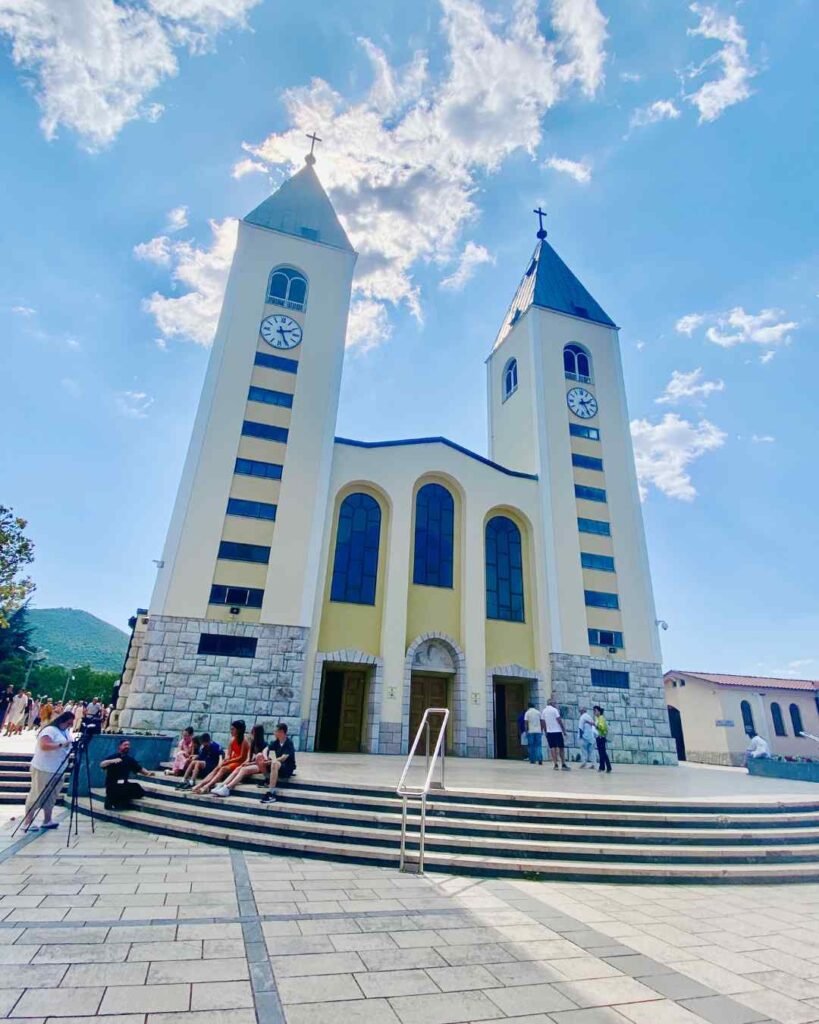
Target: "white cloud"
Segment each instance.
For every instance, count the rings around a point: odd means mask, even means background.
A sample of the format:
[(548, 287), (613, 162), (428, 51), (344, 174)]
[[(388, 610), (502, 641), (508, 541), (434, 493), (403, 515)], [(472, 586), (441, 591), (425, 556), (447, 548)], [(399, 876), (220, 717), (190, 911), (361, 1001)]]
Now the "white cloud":
[(41, 127), (47, 139), (53, 139), (61, 126), (76, 132), (86, 149), (95, 150), (111, 144), (125, 124), (135, 119), (154, 120), (162, 113), (161, 105), (147, 101), (150, 94), (166, 79), (177, 74), (178, 64), (174, 50), (184, 45), (192, 53), (204, 52), (220, 30), (244, 24), (246, 12), (260, 0), (143, 0), (141, 4), (99, 0), (0, 0), (0, 33), (10, 37), (12, 59), (31, 84), (41, 111)]
[(319, 153), (319, 173), (359, 255), (355, 288), (357, 297), (381, 304), (404, 304), (420, 319), (422, 301), (411, 271), (418, 262), (448, 263), (455, 259), (463, 229), (476, 215), (475, 197), (480, 176), (496, 172), (506, 157), (515, 152), (534, 153), (542, 138), (542, 117), (576, 84), (590, 96), (603, 81), (605, 21), (594, 0), (552, 0), (552, 33), (546, 34), (539, 25), (537, 0), (519, 0), (504, 14), (489, 14), (477, 0), (443, 0), (444, 71), (433, 77), (423, 53), (417, 53), (406, 66), (396, 68), (370, 40), (360, 40), (372, 68), (372, 83), (364, 98), (351, 102), (319, 78), (282, 96), (290, 127), (257, 143), (244, 143), (246, 155), (233, 169), (237, 176), (273, 167), (289, 173), (302, 166), (306, 133), (315, 130), (324, 140)]
[(579, 161), (580, 162), (554, 156), (547, 159), (543, 166), (568, 175), (581, 184), (588, 184), (591, 180), (591, 173), (592, 169), (590, 164), (587, 160)]
[(708, 398), (711, 394), (724, 391), (725, 385), (723, 380), (712, 381), (702, 380), (703, 368), (697, 368), (687, 373), (673, 369), (671, 377), (663, 393), (654, 401), (658, 404), (677, 404), (687, 399), (696, 399), (703, 400)]
[(692, 337), (693, 332), (705, 322), (707, 318), (704, 314), (692, 313), (684, 316), (677, 320), (675, 327), (678, 333), (682, 333)]
[(66, 347), (72, 350), (80, 350), (82, 346), (81, 345), (78, 339), (77, 339), (72, 336), (66, 336), (65, 341)]
[(80, 385), (75, 379), (66, 377), (60, 380), (60, 385), (70, 397), (77, 399), (81, 397), (82, 391)]
[(11, 313), (24, 317), (30, 317), (36, 314), (36, 310), (35, 308), (23, 305), (18, 305), (11, 307)]
[(674, 413), (667, 413), (660, 422), (652, 423), (646, 419), (633, 420), (630, 425), (641, 497), (644, 501), (651, 485), (667, 496), (686, 501), (692, 501), (697, 494), (689, 473), (691, 464), (707, 452), (722, 447), (727, 434), (704, 418), (696, 425)]
[(266, 173), (267, 169), (266, 165), (258, 161), (247, 158), (239, 161), (235, 164), (232, 170), (232, 178), (239, 179), (253, 173)]
[(346, 346), (361, 353), (365, 352), (379, 345), (388, 339), (391, 333), (391, 327), (386, 309), (383, 304), (371, 299), (364, 298), (355, 300), (351, 303), (346, 340)]
[(130, 390), (119, 392), (115, 395), (115, 402), (118, 412), (126, 418), (139, 419), (146, 418), (148, 410), (155, 400), (144, 392)]
[(710, 342), (724, 348), (730, 348), (742, 344), (753, 344), (764, 346), (768, 349), (760, 358), (761, 363), (766, 364), (774, 357), (776, 348), (790, 344), (792, 332), (798, 328), (799, 323), (785, 319), (786, 311), (775, 308), (766, 308), (755, 314), (746, 312), (743, 307), (739, 306), (725, 312), (710, 314), (691, 313), (681, 317), (676, 324), (676, 330), (691, 337), (700, 326), (707, 325), (705, 336)]
[(714, 121), (729, 107), (746, 99), (751, 96), (750, 81), (756, 73), (748, 54), (748, 46), (742, 26), (733, 15), (722, 16), (714, 6), (694, 2), (689, 9), (700, 18), (699, 23), (695, 28), (688, 30), (689, 34), (724, 43), (723, 47), (701, 64), (688, 72), (688, 77), (694, 79), (713, 66), (720, 65), (720, 76), (706, 83), (685, 98), (698, 109), (700, 123)]
[(765, 444), (775, 443), (775, 437), (771, 435), (758, 435), (754, 434), (751, 438), (751, 442), (758, 444), (762, 443)]
[(173, 241), (162, 235), (136, 247), (138, 257), (172, 267), (171, 275), (174, 282), (188, 290), (180, 297), (169, 297), (156, 292), (143, 301), (143, 308), (153, 315), (164, 339), (185, 338), (205, 346), (211, 344), (236, 243), (237, 221), (229, 217), (220, 222), (211, 221), (212, 240), (209, 247), (199, 248), (188, 240)]
[(473, 276), (479, 266), (486, 263), (494, 264), (495, 260), (489, 251), (482, 245), (469, 241), (461, 254), (457, 268), (451, 275), (441, 281), (440, 286), (445, 289), (458, 290), (462, 289)]
[(646, 343), (642, 340), (639, 340), (635, 342), (635, 347), (638, 351), (642, 351), (645, 347)]
[(188, 207), (184, 204), (169, 211), (165, 228), (165, 232), (174, 233), (182, 230), (188, 226)]
[(619, 76), (620, 80), (627, 83), (634, 83), (642, 81), (643, 75), (636, 72), (622, 71)]
[(665, 120), (676, 119), (680, 117), (681, 112), (672, 100), (665, 99), (655, 101), (647, 106), (636, 109), (632, 114), (629, 124), (630, 129), (639, 128)]
[(784, 668), (776, 668), (769, 670), (771, 675), (776, 678), (804, 678), (806, 670), (812, 665), (816, 663), (816, 658), (801, 658), (790, 660)]

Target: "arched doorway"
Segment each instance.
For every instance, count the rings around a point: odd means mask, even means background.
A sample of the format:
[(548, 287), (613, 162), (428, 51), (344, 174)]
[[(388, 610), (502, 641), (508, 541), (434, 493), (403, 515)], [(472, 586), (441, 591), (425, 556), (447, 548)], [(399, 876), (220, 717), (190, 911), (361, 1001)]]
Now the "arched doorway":
[(672, 706), (668, 706), (668, 711), (669, 723), (671, 734), (675, 741), (678, 760), (682, 761), (686, 760), (686, 756), (683, 729), (681, 717), (679, 710)]
[[(402, 749), (406, 751), (412, 743), (425, 710), (429, 707), (447, 707), (451, 711), (446, 740), (447, 752), (462, 756), (466, 753), (465, 658), (454, 640), (444, 634), (433, 633), (420, 636), (408, 647), (405, 664), (405, 683), (402, 730)], [(433, 742), (438, 734), (432, 734)]]

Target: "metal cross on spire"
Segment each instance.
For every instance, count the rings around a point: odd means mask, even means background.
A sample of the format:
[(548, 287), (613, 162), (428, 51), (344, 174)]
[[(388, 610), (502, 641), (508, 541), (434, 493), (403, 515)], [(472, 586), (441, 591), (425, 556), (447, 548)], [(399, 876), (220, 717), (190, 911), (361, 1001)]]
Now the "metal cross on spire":
[(539, 217), (539, 229), (536, 236), (541, 240), (546, 238), (547, 233), (543, 225), (543, 218), (547, 216), (546, 212), (539, 207), (532, 211)]
[(316, 160), (314, 153), (314, 147), (317, 142), (322, 142), (323, 140), (317, 136), (317, 135), (315, 132), (308, 134), (305, 136), (311, 140), (311, 146), (310, 153), (305, 158), (306, 163), (310, 164), (314, 164)]

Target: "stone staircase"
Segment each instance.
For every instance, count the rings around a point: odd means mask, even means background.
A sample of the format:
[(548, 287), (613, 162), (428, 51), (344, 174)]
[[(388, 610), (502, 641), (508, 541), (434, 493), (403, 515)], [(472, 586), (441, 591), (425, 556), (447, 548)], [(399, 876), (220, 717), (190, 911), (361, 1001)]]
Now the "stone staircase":
[(29, 764), (32, 757), (28, 754), (20, 754), (5, 752), (0, 752), (0, 804), (23, 804), (29, 791)]
[[(450, 789), (429, 795), (424, 865), (428, 871), (584, 881), (673, 882), (774, 882), (819, 881), (819, 799), (783, 801), (760, 806), (736, 801), (652, 800), (624, 797), (574, 797), (563, 799), (529, 793), (507, 794)], [(402, 803), (391, 788), (294, 780), (279, 791), (278, 803), (262, 807), (259, 802), (262, 791), (253, 785), (242, 786), (228, 799), (177, 792), (173, 778), (140, 779), (148, 795), (127, 812), (104, 811), (102, 791), (94, 791), (95, 809), (102, 818), (147, 831), (266, 852), (392, 866), (398, 863)], [(418, 854), (418, 815), (411, 803), (409, 838), (410, 861)]]

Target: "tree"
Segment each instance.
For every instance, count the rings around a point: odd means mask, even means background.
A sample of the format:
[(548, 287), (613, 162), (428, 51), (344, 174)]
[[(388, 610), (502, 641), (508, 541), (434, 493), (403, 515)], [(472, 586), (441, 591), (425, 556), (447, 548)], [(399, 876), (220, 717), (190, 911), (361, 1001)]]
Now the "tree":
[(87, 665), (73, 668), (49, 665), (35, 664), (29, 680), (29, 689), (38, 696), (48, 696), (55, 700), (61, 699), (65, 690), (67, 700), (91, 700), (97, 696), (106, 704), (110, 702), (113, 688), (119, 677), (119, 673), (96, 670)]
[(35, 585), (29, 577), (19, 576), (24, 567), (32, 562), (34, 557), (34, 547), (32, 541), (23, 534), (27, 524), (26, 520), (16, 516), (11, 508), (0, 505), (0, 629), (7, 629), (10, 623), (9, 616), (22, 606), (35, 589)]
[(4, 689), (10, 684), (17, 688), (23, 685), (26, 673), (28, 656), (19, 648), (24, 647), (33, 653), (37, 650), (32, 639), (32, 627), (28, 624), (26, 604), (9, 615), (7, 628), (0, 628), (0, 686)]

